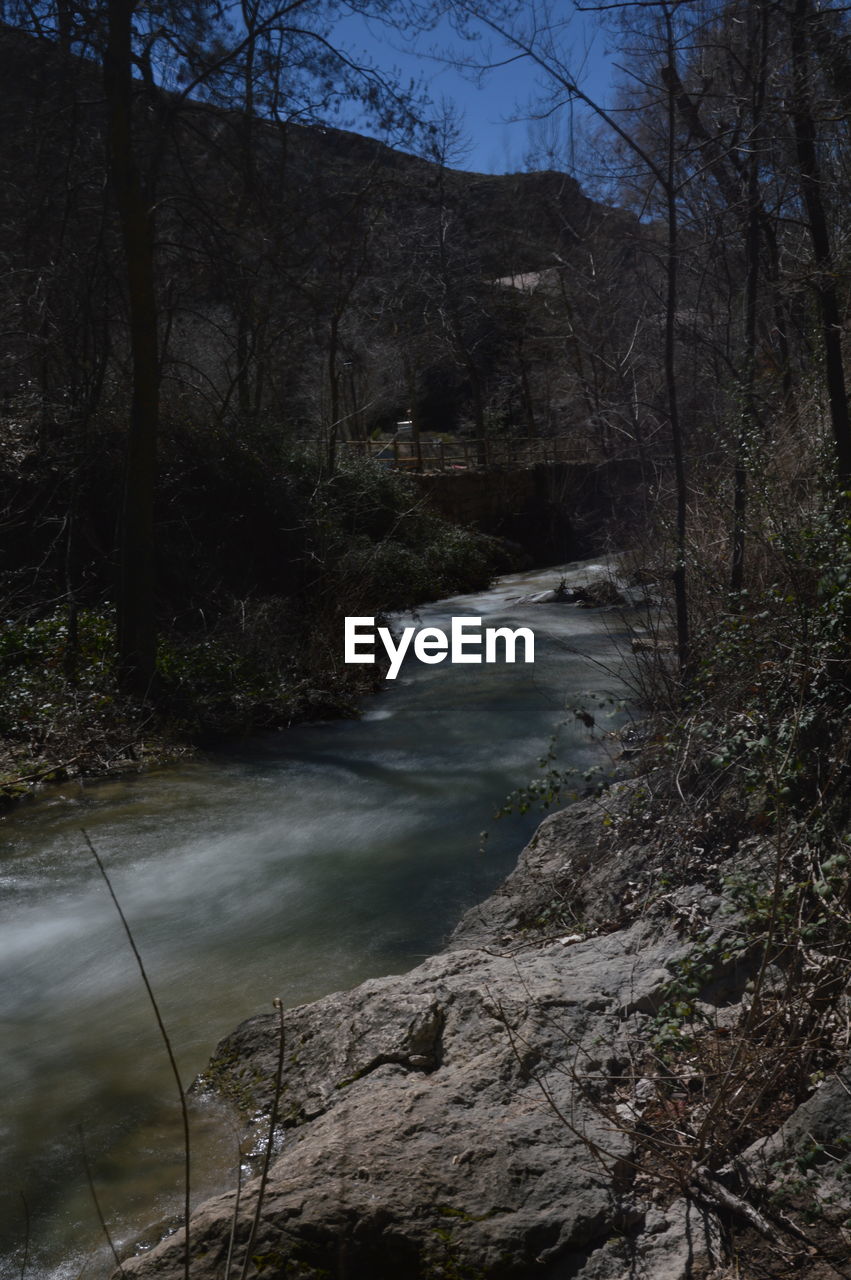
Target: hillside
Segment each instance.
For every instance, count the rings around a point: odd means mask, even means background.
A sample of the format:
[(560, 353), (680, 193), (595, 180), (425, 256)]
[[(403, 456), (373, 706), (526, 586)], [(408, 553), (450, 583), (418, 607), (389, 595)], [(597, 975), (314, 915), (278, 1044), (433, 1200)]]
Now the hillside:
[[(344, 409), (343, 436), (390, 428), (413, 407), (424, 429), (454, 430), (467, 421), (481, 433), (485, 421), (521, 426), (534, 411), (527, 388), (547, 375), (533, 343), (546, 336), (547, 316), (493, 284), (499, 278), (552, 267), (562, 274), (577, 316), (597, 310), (598, 299), (582, 296), (589, 249), (627, 264), (638, 225), (632, 218), (587, 199), (573, 178), (552, 172), (489, 176), (454, 171), (356, 134), (319, 126), (265, 123), (214, 105), (146, 94), (140, 84), (140, 131), (150, 189), (160, 204), (159, 268), (170, 292), (160, 317), (168, 326), (163, 374), (167, 416), (194, 414), (225, 422), (237, 412), (280, 413), (284, 404), (289, 427), (312, 436), (328, 433), (328, 413)], [(38, 375), (55, 398), (74, 358), (97, 358), (103, 342), (110, 348), (102, 378), (107, 385), (120, 381), (125, 339), (122, 291), (111, 286), (106, 263), (120, 251), (109, 219), (103, 222), (105, 104), (96, 69), (82, 59), (63, 58), (52, 43), (5, 29), (0, 40), (0, 66), (4, 75), (2, 168), (10, 203), (4, 238), (10, 270), (11, 297), (19, 317), (16, 343), (4, 375), (4, 395), (15, 401)], [(571, 391), (567, 384), (540, 429), (569, 429)], [(34, 306), (34, 279), (54, 335), (47, 368)], [(96, 294), (97, 317), (79, 315), (83, 278)], [(521, 355), (514, 333), (518, 310), (529, 341)], [(59, 237), (69, 252), (57, 260)]]

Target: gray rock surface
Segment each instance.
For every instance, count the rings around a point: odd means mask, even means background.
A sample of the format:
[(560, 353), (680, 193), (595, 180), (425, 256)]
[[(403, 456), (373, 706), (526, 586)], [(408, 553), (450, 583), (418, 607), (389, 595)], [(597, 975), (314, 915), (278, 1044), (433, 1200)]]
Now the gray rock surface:
[(851, 1066), (829, 1075), (811, 1097), (801, 1104), (775, 1134), (752, 1145), (735, 1163), (741, 1180), (758, 1185), (763, 1199), (767, 1196), (783, 1213), (792, 1211), (804, 1224), (817, 1220), (839, 1229), (847, 1242), (851, 1239), (849, 1208), (851, 1201)]
[[(608, 862), (603, 808), (589, 800), (545, 822), (502, 890), (463, 920), (446, 950), (407, 974), (373, 981), (285, 1013), (285, 1067), (279, 1113), (282, 1132), (262, 1199), (256, 1237), (250, 1242), (260, 1179), (245, 1185), (237, 1208), (235, 1191), (208, 1201), (192, 1216), (192, 1280), (224, 1278), (232, 1223), (236, 1222), (232, 1277), (240, 1276), (250, 1241), (249, 1276), (350, 1280), (510, 1280), (539, 1275), (544, 1280), (678, 1280), (707, 1273), (712, 1264), (714, 1225), (681, 1202), (662, 1212), (632, 1198), (630, 1126), (611, 1107), (612, 1081), (630, 1076), (630, 1061), (648, 1016), (657, 1008), (684, 945), (671, 918), (635, 918), (612, 930), (610, 917), (630, 868)], [(275, 1015), (250, 1019), (221, 1044), (207, 1079), (262, 1114), (270, 1109), (279, 1047)], [(183, 1232), (123, 1264), (127, 1277), (182, 1276)], [(531, 927), (556, 894), (558, 928)], [(258, 1119), (255, 1146), (261, 1147), (266, 1125)], [(610, 931), (584, 937), (609, 919)]]

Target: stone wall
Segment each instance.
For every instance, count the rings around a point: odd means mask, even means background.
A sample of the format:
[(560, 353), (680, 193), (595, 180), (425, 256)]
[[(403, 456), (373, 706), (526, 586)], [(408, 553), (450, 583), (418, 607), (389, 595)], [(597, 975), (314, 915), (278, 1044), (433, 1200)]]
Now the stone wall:
[(516, 542), (539, 562), (558, 561), (600, 551), (604, 528), (611, 543), (626, 542), (629, 528), (640, 519), (645, 497), (640, 464), (632, 460), (598, 463), (565, 463), (543, 464), (512, 470), (461, 470), (419, 475), (414, 477), (431, 504), (449, 519)]

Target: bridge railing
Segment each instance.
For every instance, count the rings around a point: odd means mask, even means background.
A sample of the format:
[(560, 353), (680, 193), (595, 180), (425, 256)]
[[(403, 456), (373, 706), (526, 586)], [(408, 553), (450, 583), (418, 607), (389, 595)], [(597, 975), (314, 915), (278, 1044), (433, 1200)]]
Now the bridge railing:
[(373, 458), (396, 469), (418, 472), (440, 472), (497, 468), (521, 468), (541, 464), (584, 461), (578, 455), (575, 438), (560, 436), (556, 437), (513, 438), (497, 437), (453, 439), (353, 440), (342, 442), (342, 446), (356, 454)]

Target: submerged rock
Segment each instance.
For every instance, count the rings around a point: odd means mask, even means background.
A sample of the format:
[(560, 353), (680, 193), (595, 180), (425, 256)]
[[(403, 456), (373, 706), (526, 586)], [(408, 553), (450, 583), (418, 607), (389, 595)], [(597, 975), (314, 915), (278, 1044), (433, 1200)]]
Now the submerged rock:
[(650, 601), (643, 591), (634, 589), (615, 579), (599, 566), (590, 566), (590, 571), (599, 570), (595, 575), (584, 582), (569, 588), (563, 578), (556, 587), (516, 599), (514, 604), (538, 604), (561, 603), (577, 605), (586, 608), (620, 607), (646, 604)]

